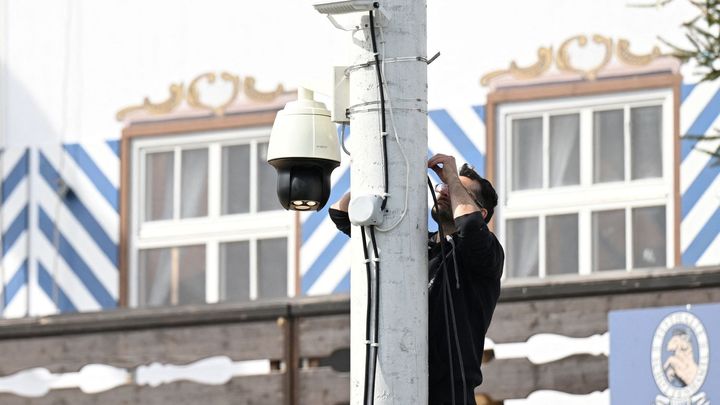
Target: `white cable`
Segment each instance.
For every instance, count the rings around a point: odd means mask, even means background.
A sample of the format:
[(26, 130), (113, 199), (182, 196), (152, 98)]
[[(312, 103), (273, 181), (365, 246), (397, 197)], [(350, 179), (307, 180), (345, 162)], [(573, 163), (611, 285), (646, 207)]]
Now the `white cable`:
[[(386, 84), (388, 80), (383, 80), (382, 84), (385, 88), (385, 92), (387, 96), (386, 102), (390, 117), (391, 126), (393, 130), (393, 134), (405, 163), (406, 182), (405, 187), (404, 207), (400, 217), (396, 222), (386, 228), (375, 227), (379, 232), (387, 232), (396, 228), (403, 220), (406, 216), (408, 210), (409, 188), (409, 162), (406, 154), (397, 134), (397, 127), (396, 129), (392, 105), (392, 98), (389, 92), (388, 86)], [(385, 71), (385, 52), (386, 48), (385, 43), (384, 32), (381, 24), (378, 28), (382, 39), (382, 60), (381, 67), (384, 74)]]
[(347, 149), (345, 145), (345, 131), (347, 127), (347, 125), (344, 121), (341, 125), (341, 131), (340, 135), (341, 143), (342, 150), (351, 158), (351, 154)]
[(330, 22), (331, 22), (334, 27), (340, 30), (348, 32), (353, 32), (353, 34), (358, 31), (361, 30), (359, 26), (355, 25), (350, 28), (344, 26), (337, 21), (331, 14), (327, 14), (326, 16)]

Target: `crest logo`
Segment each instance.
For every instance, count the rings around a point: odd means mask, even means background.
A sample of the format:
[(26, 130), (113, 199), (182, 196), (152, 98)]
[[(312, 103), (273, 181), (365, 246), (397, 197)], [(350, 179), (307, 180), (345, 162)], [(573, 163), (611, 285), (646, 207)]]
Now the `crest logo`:
[(655, 405), (710, 405), (709, 400), (704, 392), (698, 393), (704, 382), (708, 373), (709, 357), (709, 350), (708, 337), (701, 321), (694, 315), (688, 312), (675, 312), (664, 318), (656, 330), (652, 344), (651, 359), (653, 376), (657, 386), (663, 395), (657, 395)]

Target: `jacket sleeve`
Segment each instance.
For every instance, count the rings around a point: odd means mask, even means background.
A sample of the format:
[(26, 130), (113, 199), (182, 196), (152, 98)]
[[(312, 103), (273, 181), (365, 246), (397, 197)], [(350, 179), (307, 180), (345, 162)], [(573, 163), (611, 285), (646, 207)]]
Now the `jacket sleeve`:
[(502, 247), (496, 237), (489, 229), (482, 216), (481, 212), (478, 211), (455, 218), (455, 224), (457, 229), (458, 241), (458, 250), (463, 261), (463, 268), (478, 276), (487, 277), (497, 279), (501, 278), (504, 259), (504, 253)]
[(347, 212), (331, 208), (329, 208), (328, 212), (331, 219), (339, 230), (349, 236), (351, 235), (351, 223)]

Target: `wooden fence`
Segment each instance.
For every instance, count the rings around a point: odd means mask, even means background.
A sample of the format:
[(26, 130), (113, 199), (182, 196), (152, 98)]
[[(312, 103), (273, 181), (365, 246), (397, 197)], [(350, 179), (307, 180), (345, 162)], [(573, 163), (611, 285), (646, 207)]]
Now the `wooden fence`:
[[(557, 279), (533, 285), (512, 286), (507, 283), (502, 292), (501, 301), (496, 310), (488, 335), (495, 345), (522, 343), (539, 334), (551, 334), (587, 340), (587, 349), (581, 348), (557, 360), (548, 362), (534, 362), (525, 357), (492, 360), (483, 366), (484, 382), (475, 392), (488, 398), (488, 403), (509, 399), (521, 399), (536, 391), (547, 390), (579, 395), (608, 390), (608, 353), (594, 355), (588, 338), (608, 333), (608, 312), (615, 310), (720, 302), (720, 267), (701, 269), (686, 269), (639, 271), (618, 274), (600, 275), (580, 281), (569, 279)], [(556, 347), (539, 347), (535, 345), (527, 350), (551, 351), (561, 349)], [(588, 400), (578, 397), (576, 403), (590, 404)]]
[[(123, 310), (0, 321), (0, 404), (174, 404), (244, 404), (343, 405), (349, 403), (349, 301), (347, 295), (234, 305), (224, 304), (190, 307)], [(477, 391), (480, 404), (523, 398), (540, 389), (582, 395), (608, 388), (608, 358), (606, 354), (573, 353), (551, 362), (534, 362), (524, 357), (492, 359), (504, 344), (523, 344), (536, 334), (547, 333), (576, 338), (583, 338), (607, 332), (607, 312), (617, 309), (703, 303), (720, 301), (720, 268), (643, 273), (617, 278), (597, 278), (579, 283), (558, 281), (530, 286), (505, 286), (488, 336), (493, 342), (485, 356), (489, 361), (484, 366), (485, 382)], [(238, 372), (242, 362), (262, 360), (267, 367), (258, 372)], [(173, 377), (142, 377), (154, 368), (172, 371)], [(202, 365), (202, 359), (214, 359), (226, 373)], [(88, 364), (101, 364), (114, 372), (107, 376)], [(48, 391), (31, 393), (43, 387)], [(17, 393), (27, 386), (30, 391)]]
[[(29, 385), (43, 384), (49, 379), (50, 390), (42, 397), (30, 397), (8, 393), (0, 393), (0, 404), (66, 404), (70, 405), (101, 404), (240, 404), (316, 404), (339, 405), (349, 403), (349, 373), (348, 369), (337, 371), (327, 364), (333, 353), (346, 353), (349, 346), (349, 301), (347, 297), (231, 305), (125, 310), (0, 321), (0, 375), (7, 379), (19, 371)], [(156, 363), (161, 366), (190, 364), (215, 356), (225, 356), (236, 362), (266, 360), (269, 369), (209, 384), (195, 382), (204, 379), (202, 375), (161, 383), (156, 386), (137, 384), (140, 368)], [(128, 371), (129, 379), (115, 388), (88, 394), (77, 387), (51, 389), (89, 364), (98, 364)], [(18, 378), (0, 386), (18, 385)], [(87, 373), (86, 378), (104, 378)], [(34, 368), (43, 368), (48, 372), (39, 372)], [(194, 373), (202, 374), (202, 367)]]

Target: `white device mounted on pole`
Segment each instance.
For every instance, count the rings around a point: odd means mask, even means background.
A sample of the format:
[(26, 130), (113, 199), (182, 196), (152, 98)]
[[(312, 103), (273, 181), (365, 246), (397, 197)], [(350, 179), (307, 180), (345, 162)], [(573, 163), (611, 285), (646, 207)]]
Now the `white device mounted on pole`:
[(382, 204), (383, 198), (377, 195), (364, 195), (352, 198), (349, 204), (349, 218), (352, 224), (358, 226), (373, 226), (381, 224), (383, 220)]
[(349, 78), (346, 74), (347, 66), (335, 66), (333, 69), (333, 83), (332, 100), (331, 121), (340, 124), (349, 125), (350, 122), (349, 115), (347, 114), (349, 106), (349, 97), (350, 87)]

